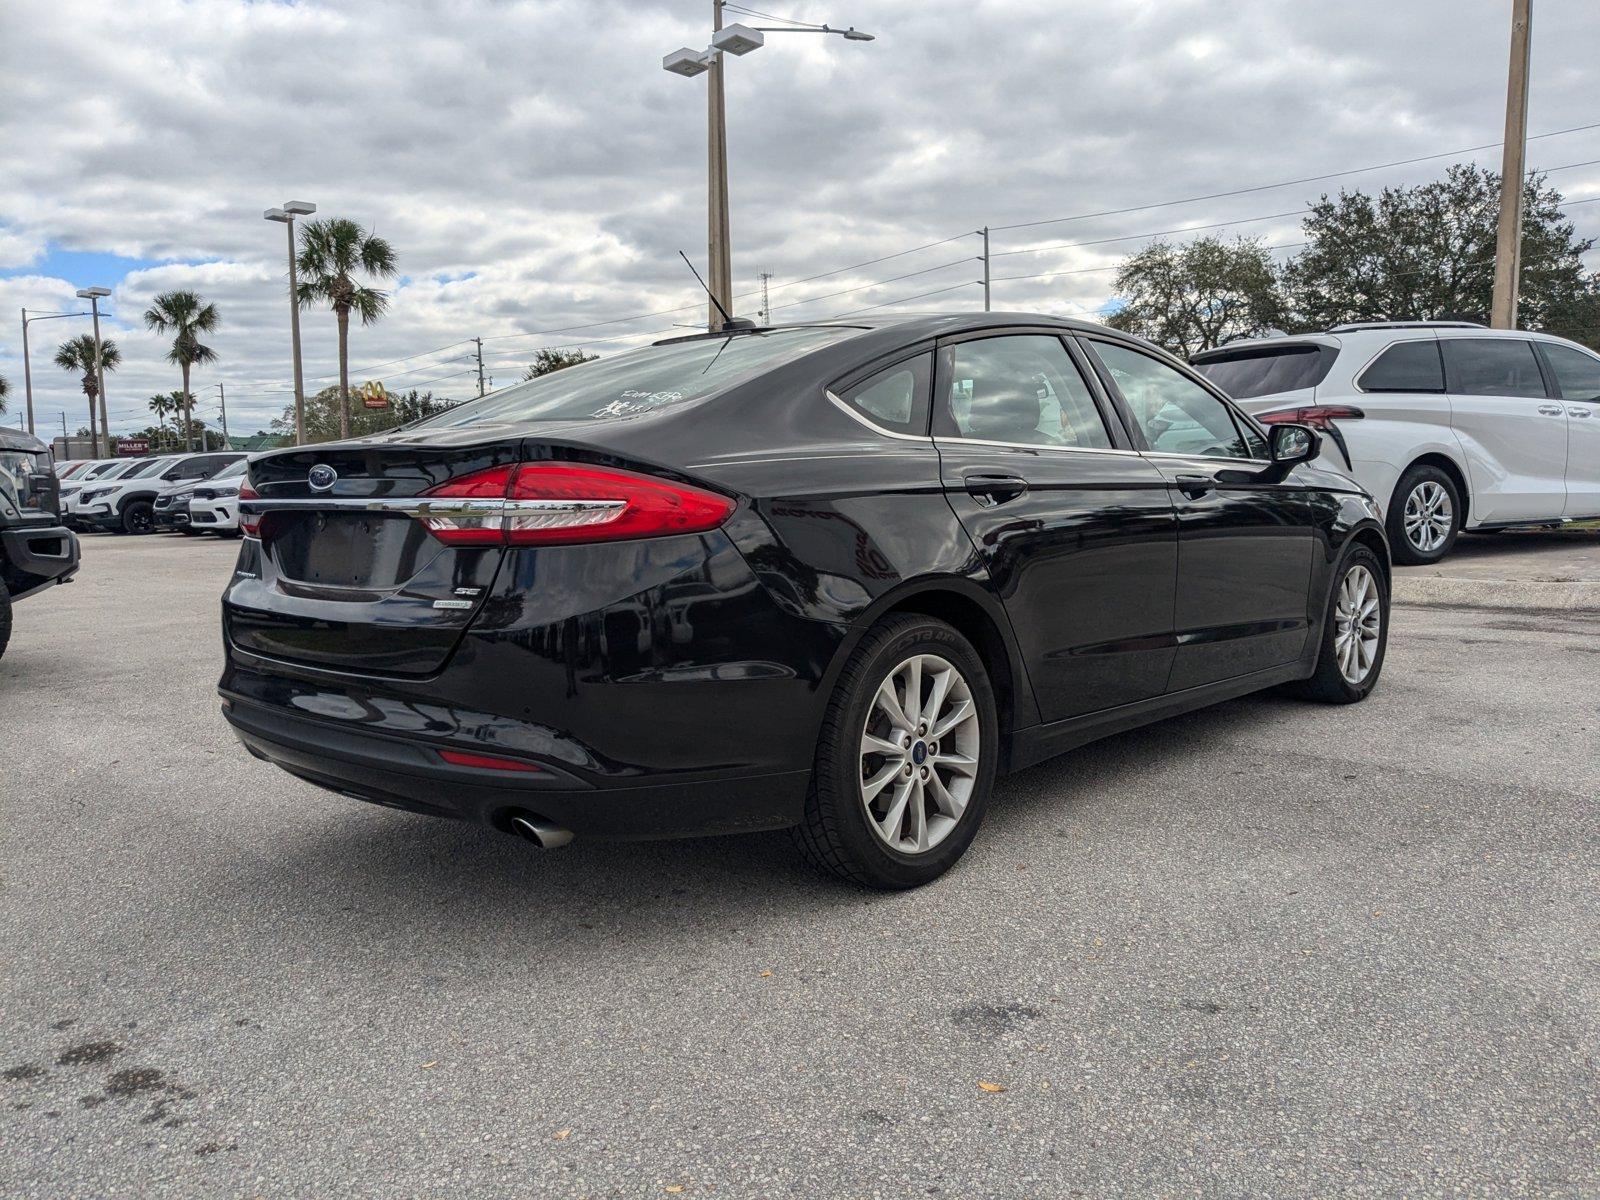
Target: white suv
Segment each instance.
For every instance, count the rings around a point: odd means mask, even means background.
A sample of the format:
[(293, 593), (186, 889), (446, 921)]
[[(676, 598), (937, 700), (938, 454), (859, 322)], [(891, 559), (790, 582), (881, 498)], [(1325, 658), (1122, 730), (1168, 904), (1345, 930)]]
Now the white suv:
[(1490, 329), (1464, 322), (1392, 322), (1335, 326), (1327, 332), (1236, 341), (1193, 357), (1194, 366), (1262, 423), (1302, 422), (1325, 432), (1321, 463), (1353, 476), (1384, 508), (1394, 560), (1412, 565), (1436, 562), (1449, 552), (1458, 532), (1600, 517), (1600, 354), (1565, 339), (1538, 333)]
[(203, 452), (155, 459), (131, 460), (136, 466), (118, 475), (87, 483), (73, 498), (71, 512), (80, 527), (137, 534), (151, 533), (156, 529), (154, 502), (171, 489), (190, 480), (206, 479), (245, 456), (237, 452)]

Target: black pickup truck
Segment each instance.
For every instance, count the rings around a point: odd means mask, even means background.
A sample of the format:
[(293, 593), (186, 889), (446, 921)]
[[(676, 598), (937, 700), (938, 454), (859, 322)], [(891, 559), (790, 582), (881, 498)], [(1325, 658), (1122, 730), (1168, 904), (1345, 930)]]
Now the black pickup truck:
[(0, 656), (4, 653), (11, 632), (13, 603), (71, 578), (79, 567), (79, 546), (75, 535), (60, 523), (58, 482), (51, 466), (47, 445), (23, 431), (0, 427)]

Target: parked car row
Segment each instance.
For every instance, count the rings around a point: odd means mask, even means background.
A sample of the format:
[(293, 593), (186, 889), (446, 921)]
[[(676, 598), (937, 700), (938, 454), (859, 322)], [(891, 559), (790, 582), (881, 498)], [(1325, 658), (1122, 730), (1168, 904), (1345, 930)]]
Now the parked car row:
[(1320, 464), (1351, 476), (1381, 504), (1395, 561), (1409, 565), (1434, 564), (1451, 551), (1459, 532), (1510, 528), (1600, 517), (1600, 355), (1574, 342), (1547, 334), (1491, 329), (1465, 322), (1389, 322), (1338, 326), (1321, 333), (1237, 341), (1193, 356), (1193, 365), (1262, 423), (1307, 423), (1327, 435)]
[(181, 454), (157, 457), (80, 461), (58, 465), (62, 522), (78, 532), (95, 530), (138, 535), (163, 530), (197, 534), (208, 530), (225, 537), (238, 535), (237, 495), (248, 462), (245, 453), (228, 451)]

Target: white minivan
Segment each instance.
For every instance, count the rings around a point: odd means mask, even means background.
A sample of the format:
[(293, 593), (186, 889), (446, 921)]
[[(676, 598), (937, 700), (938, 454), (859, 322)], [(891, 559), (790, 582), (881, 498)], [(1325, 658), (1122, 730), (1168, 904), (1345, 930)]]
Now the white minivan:
[(1576, 343), (1550, 335), (1439, 321), (1339, 325), (1324, 332), (1237, 341), (1193, 356), (1193, 365), (1261, 423), (1304, 422), (1325, 432), (1321, 463), (1353, 476), (1383, 507), (1394, 560), (1412, 565), (1436, 562), (1449, 552), (1459, 532), (1547, 524), (1600, 516), (1600, 355)]

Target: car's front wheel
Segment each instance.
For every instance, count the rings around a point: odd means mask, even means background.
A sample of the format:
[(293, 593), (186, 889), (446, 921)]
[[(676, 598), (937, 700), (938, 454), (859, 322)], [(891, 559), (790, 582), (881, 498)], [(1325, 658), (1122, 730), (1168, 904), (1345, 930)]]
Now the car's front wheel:
[(1428, 565), (1440, 560), (1452, 549), (1465, 515), (1456, 483), (1447, 472), (1431, 464), (1419, 464), (1406, 472), (1397, 486), (1388, 511), (1387, 525), (1392, 554), (1396, 562), (1405, 565)]
[(931, 882), (951, 866), (967, 848), (982, 821), (995, 774), (999, 743), (995, 697), (981, 657), (956, 629), (936, 619), (910, 614), (885, 619), (865, 635), (843, 670), (823, 721), (805, 814), (795, 838), (807, 857), (822, 868), (862, 885), (884, 889), (904, 889)]
[(1386, 651), (1391, 597), (1379, 557), (1368, 547), (1357, 545), (1351, 548), (1336, 570), (1333, 591), (1329, 599), (1315, 674), (1292, 688), (1302, 697), (1328, 703), (1348, 704), (1364, 700), (1377, 686)]
[(131, 534), (148, 534), (155, 531), (153, 503), (146, 500), (136, 500), (129, 503), (124, 509), (121, 520), (121, 527), (124, 532)]

